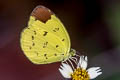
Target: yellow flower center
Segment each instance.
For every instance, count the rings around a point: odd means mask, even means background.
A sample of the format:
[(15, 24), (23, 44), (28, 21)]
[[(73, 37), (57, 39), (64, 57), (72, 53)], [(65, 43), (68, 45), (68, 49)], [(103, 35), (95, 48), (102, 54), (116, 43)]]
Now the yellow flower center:
[(88, 72), (86, 70), (79, 68), (78, 68), (74, 70), (73, 74), (71, 74), (72, 80), (90, 80)]

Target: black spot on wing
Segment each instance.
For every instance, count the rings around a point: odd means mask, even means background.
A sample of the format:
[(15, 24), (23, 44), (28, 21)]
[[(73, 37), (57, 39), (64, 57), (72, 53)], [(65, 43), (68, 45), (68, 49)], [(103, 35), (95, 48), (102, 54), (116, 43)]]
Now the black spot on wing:
[(43, 46), (43, 48), (46, 48), (46, 46)]
[(32, 36), (32, 40), (34, 40), (34, 36)]
[(62, 39), (62, 41), (65, 41), (65, 39)]
[(60, 47), (58, 46), (60, 45), (56, 45), (56, 48)]
[(46, 31), (45, 30), (43, 36), (46, 36), (48, 32)]
[(47, 48), (46, 47), (48, 44), (48, 42), (46, 42), (43, 44), (43, 48)]
[(59, 28), (54, 28), (53, 32), (55, 32), (59, 31)]
[(34, 35), (38, 34), (35, 32), (37, 31), (32, 31), (34, 32)]
[(53, 32), (56, 32), (56, 30), (53, 30)]
[(35, 46), (35, 43), (33, 41), (32, 46)]
[(47, 60), (48, 59), (47, 54), (45, 52), (44, 56)]
[(56, 52), (54, 55), (55, 56), (57, 56)]
[(29, 29), (31, 28), (26, 28)]
[(45, 58), (47, 55), (48, 54), (44, 54)]

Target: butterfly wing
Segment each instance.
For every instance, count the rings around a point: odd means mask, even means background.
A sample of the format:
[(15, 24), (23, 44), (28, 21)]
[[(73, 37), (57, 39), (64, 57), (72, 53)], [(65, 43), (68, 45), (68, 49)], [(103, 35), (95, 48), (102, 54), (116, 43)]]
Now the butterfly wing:
[(36, 64), (44, 64), (56, 62), (61, 61), (65, 58), (67, 58), (69, 53), (70, 47), (70, 40), (67, 32), (60, 20), (53, 14), (52, 14), (50, 19), (45, 22), (44, 22), (40, 20), (36, 20), (36, 17), (32, 16), (30, 16), (30, 21), (29, 19), (28, 27), (27, 27), (22, 31), (21, 36), (21, 47), (23, 51), (30, 61), (31, 61)]

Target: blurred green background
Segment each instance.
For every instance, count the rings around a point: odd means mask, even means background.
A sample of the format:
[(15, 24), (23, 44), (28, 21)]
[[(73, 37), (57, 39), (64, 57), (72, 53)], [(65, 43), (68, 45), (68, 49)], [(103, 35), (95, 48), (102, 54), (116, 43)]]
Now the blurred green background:
[(97, 66), (101, 67), (102, 69), (103, 74), (96, 78), (95, 80), (120, 80), (120, 49), (120, 1), (118, 0), (0, 0), (0, 80), (64, 80), (64, 79), (58, 70), (60, 63), (56, 63), (43, 65), (37, 65), (33, 64), (26, 58), (21, 50), (19, 41), (20, 39), (20, 34), (23, 28), (25, 28), (29, 19), (30, 14), (34, 8), (38, 5), (42, 5), (47, 7), (53, 11), (63, 23), (65, 26), (70, 36), (71, 40), (72, 47), (81, 53), (88, 56), (89, 62), (88, 67)]

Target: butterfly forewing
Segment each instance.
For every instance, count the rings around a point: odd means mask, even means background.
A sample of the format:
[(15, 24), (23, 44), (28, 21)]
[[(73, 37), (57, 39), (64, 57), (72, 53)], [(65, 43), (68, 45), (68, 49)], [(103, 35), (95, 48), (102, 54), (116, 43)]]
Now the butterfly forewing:
[(23, 51), (28, 58), (28, 59), (34, 63), (39, 64), (44, 64), (51, 63), (55, 62), (62, 61), (66, 53), (67, 55), (70, 49), (70, 40), (67, 32), (60, 20), (54, 15), (51, 15), (51, 17), (48, 21), (44, 22), (43, 22), (39, 20), (35, 20), (37, 19), (33, 16), (30, 16), (30, 21), (29, 19), (28, 27), (27, 27), (22, 31), (21, 36), (21, 46)]

